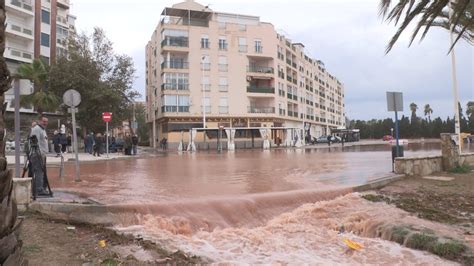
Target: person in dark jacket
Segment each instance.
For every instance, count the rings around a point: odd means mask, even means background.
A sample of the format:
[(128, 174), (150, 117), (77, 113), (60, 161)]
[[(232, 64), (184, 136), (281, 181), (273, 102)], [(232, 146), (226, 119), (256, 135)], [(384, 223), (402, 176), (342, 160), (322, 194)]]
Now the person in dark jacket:
[(56, 157), (60, 157), (61, 153), (60, 144), (60, 136), (57, 130), (55, 130), (53, 136), (52, 142), (54, 147), (54, 150), (56, 154)]
[(95, 137), (95, 140), (94, 151), (93, 155), (96, 156), (96, 153), (99, 158), (102, 150), (103, 140), (102, 135), (101, 133), (97, 133)]
[(124, 151), (125, 155), (131, 155), (132, 141), (131, 137), (129, 133), (127, 133), (124, 140)]
[(135, 133), (132, 137), (132, 155), (137, 155), (138, 138), (138, 137)]

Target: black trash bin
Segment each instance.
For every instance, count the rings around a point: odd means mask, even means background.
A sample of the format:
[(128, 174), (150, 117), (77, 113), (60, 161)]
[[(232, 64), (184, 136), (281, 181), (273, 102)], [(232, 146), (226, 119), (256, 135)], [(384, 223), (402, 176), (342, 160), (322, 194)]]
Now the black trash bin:
[(398, 151), (398, 156), (397, 155), (397, 147), (398, 146), (394, 145), (392, 147), (392, 161), (393, 163), (396, 157), (405, 157), (404, 156), (404, 147), (403, 145), (399, 145), (398, 148), (399, 148)]

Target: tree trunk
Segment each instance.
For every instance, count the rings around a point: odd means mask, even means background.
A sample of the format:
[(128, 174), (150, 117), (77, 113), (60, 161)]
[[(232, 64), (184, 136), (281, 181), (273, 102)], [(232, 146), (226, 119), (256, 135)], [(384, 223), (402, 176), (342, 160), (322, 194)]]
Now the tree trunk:
[(18, 236), (19, 223), (17, 223), (17, 208), (12, 196), (13, 183), (11, 171), (7, 169), (7, 161), (5, 155), (5, 150), (6, 134), (4, 117), (6, 108), (5, 97), (5, 93), (10, 87), (11, 81), (11, 77), (6, 64), (4, 56), (5, 44), (5, 23), (6, 17), (5, 0), (0, 0), (0, 265), (22, 265), (21, 252), (22, 243)]

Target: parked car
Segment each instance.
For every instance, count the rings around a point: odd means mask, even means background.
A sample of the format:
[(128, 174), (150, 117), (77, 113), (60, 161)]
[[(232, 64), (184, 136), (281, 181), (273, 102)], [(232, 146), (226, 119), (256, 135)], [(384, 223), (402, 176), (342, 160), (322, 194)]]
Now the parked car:
[(394, 138), (390, 135), (384, 135), (383, 137), (383, 141), (389, 141), (393, 139)]
[[(317, 144), (318, 143), (327, 143), (328, 141), (328, 136), (322, 136), (316, 139)], [(331, 136), (331, 142), (341, 142), (341, 138), (337, 136)]]

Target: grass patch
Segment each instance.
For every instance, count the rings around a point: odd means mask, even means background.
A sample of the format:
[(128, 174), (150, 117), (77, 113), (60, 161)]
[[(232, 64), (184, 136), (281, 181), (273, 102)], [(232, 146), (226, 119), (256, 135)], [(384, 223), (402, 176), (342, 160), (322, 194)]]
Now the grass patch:
[(396, 226), (392, 228), (392, 232), (391, 241), (393, 241), (398, 243), (402, 246), (404, 242), (406, 237), (409, 233), (410, 232), (407, 228), (400, 226)]
[(448, 170), (448, 172), (453, 173), (462, 174), (466, 173), (470, 173), (472, 170), (471, 166), (466, 164), (463, 164), (465, 165), (455, 167)]
[(27, 245), (23, 246), (23, 250), (26, 252), (34, 253), (39, 252), (41, 251), (41, 247), (36, 244), (31, 244), (33, 245)]
[(104, 260), (101, 264), (103, 266), (116, 266), (120, 264), (116, 261), (117, 260), (112, 259), (108, 259)]
[(439, 242), (432, 246), (433, 247), (429, 250), (433, 253), (441, 257), (449, 259), (454, 260), (462, 258), (462, 256), (463, 252), (467, 249), (466, 246), (461, 243), (454, 241), (448, 241), (450, 242), (443, 243), (439, 243)]
[(410, 248), (421, 250), (429, 250), (437, 243), (437, 239), (438, 239), (436, 236), (424, 234), (414, 233), (407, 241), (406, 246)]
[(367, 195), (362, 195), (362, 198), (366, 199), (366, 200), (374, 202), (378, 202), (387, 201), (388, 199), (382, 195), (374, 194), (365, 194)]

